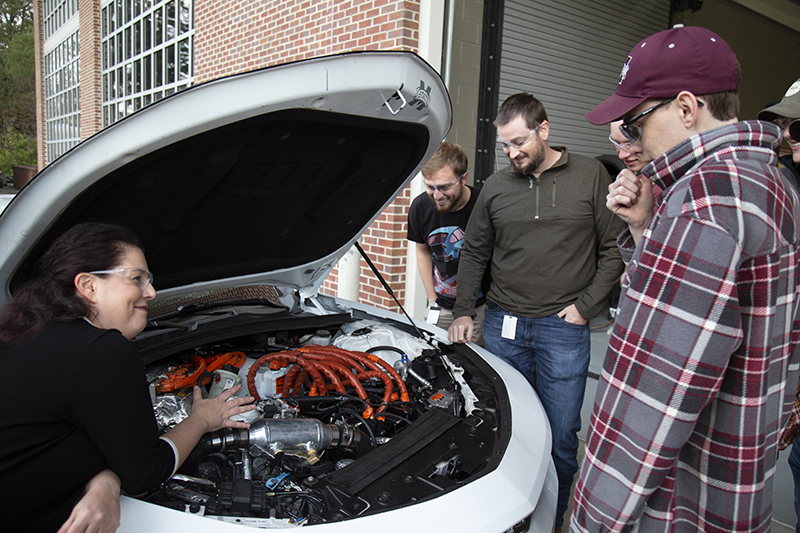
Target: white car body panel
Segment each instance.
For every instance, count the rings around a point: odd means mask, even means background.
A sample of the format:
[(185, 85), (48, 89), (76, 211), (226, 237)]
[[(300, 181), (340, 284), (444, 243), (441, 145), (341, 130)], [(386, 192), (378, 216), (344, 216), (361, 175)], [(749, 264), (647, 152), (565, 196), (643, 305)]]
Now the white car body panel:
[[(22, 276), (36, 249), (56, 232), (56, 220), (68, 213), (67, 223), (83, 214), (74, 205), (83, 192), (104, 184), (104, 178), (146, 158), (150, 154), (176, 145), (185, 139), (274, 111), (308, 109), (426, 127), (430, 138), (425, 152), (402, 180), (386, 186), (393, 190), (371, 220), (354, 228), (352, 236), (336, 243), (336, 249), (304, 262), (270, 271), (231, 276), (189, 278), (185, 284), (157, 287), (160, 299), (197, 292), (245, 285), (264, 284), (295, 290), (300, 302), (313, 295), (339, 259), (413, 178), (446, 134), (450, 124), (450, 105), (443, 82), (429, 66), (411, 53), (350, 53), (285, 65), (210, 82), (161, 101), (117, 123), (84, 142), (44, 169), (10, 204), (0, 219), (0, 279), (5, 280), (0, 295), (0, 305), (9, 300), (14, 280)], [(530, 531), (545, 533), (552, 531), (555, 515), (557, 482), (552, 461), (550, 428), (542, 406), (528, 382), (508, 364), (473, 343), (468, 346), (496, 372), (511, 405), (510, 438), (498, 466), (483, 475), (428, 500), (374, 514), (307, 526), (324, 532), (389, 531), (411, 528), (417, 531), (505, 532), (530, 516)], [(238, 524), (178, 511), (123, 496), (120, 532), (239, 532), (249, 520), (243, 517)], [(405, 319), (395, 313), (352, 302), (337, 300), (338, 306), (401, 322)], [(416, 327), (433, 334), (442, 346), (447, 344), (446, 332), (417, 320)], [(142, 216), (139, 229), (153, 221)], [(423, 99), (417, 107), (409, 105), (417, 96)], [(285, 528), (285, 522), (274, 522), (272, 528)], [(171, 250), (166, 244), (158, 252)], [(150, 249), (144, 247), (150, 261)], [(160, 221), (169, 226), (173, 221)]]

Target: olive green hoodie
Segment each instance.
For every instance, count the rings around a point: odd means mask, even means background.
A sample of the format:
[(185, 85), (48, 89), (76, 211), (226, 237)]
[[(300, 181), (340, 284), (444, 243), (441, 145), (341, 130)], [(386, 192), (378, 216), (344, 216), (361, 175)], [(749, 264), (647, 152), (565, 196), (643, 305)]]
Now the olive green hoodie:
[(468, 224), (458, 272), (459, 297), (453, 310), (455, 317), (472, 316), (478, 286), (486, 266), (490, 262), (492, 283), (487, 298), (514, 315), (532, 318), (549, 316), (574, 303), (582, 316), (588, 320), (599, 314), (624, 268), (615, 238), (625, 229), (625, 224), (605, 207), (606, 197), (611, 179), (603, 165), (595, 159), (569, 154), (565, 147), (553, 147), (562, 152), (557, 162), (538, 177), (517, 174), (509, 166), (490, 176), (483, 187)]

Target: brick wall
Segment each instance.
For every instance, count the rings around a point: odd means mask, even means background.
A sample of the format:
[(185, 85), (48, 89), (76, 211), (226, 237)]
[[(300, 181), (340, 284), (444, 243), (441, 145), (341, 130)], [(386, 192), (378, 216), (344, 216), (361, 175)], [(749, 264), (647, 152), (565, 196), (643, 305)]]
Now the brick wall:
[[(405, 289), (407, 270), (406, 241), (407, 225), (407, 215), (411, 200), (410, 187), (406, 187), (390, 206), (382, 213), (360, 239), (362, 247), (386, 281), (401, 304), (405, 304)], [(359, 301), (395, 311), (400, 309), (362, 258), (360, 280)], [(339, 268), (335, 268), (322, 285), (321, 292), (332, 295), (336, 295)], [(415, 271), (408, 274), (415, 275)]]
[(101, 118), (102, 103), (101, 96), (101, 46), (100, 23), (100, 0), (79, 0), (78, 4), (79, 16), (79, 44), (80, 62), (79, 66), (80, 92), (80, 120), (81, 140), (86, 139), (101, 129), (102, 125)]
[(227, 75), (291, 61), (355, 50), (418, 50), (419, 1), (393, 0), (242, 0), (221, 2), (217, 0), (195, 0), (195, 23), (194, 74), (197, 83)]
[(42, 16), (43, 10), (43, 0), (34, 0), (32, 5), (33, 11), (34, 44), (36, 52), (34, 55), (34, 66), (37, 83), (35, 84), (36, 114), (37, 136), (36, 135), (37, 153), (37, 165), (39, 169), (45, 168), (46, 160), (45, 132), (45, 110), (44, 87), (42, 80), (44, 80), (44, 58), (41, 52), (44, 47), (43, 20)]
[[(357, 50), (403, 50), (418, 51), (419, 33), (419, 0), (242, 0), (221, 2), (217, 0), (195, 0), (195, 25), (194, 68), (195, 84), (224, 76), (297, 60)], [(404, 301), (406, 266), (406, 223), (411, 194), (407, 188), (362, 236), (361, 244), (400, 301)], [(359, 301), (395, 310), (397, 306), (362, 259)], [(321, 288), (322, 292), (333, 295), (337, 293), (338, 267), (334, 269)]]

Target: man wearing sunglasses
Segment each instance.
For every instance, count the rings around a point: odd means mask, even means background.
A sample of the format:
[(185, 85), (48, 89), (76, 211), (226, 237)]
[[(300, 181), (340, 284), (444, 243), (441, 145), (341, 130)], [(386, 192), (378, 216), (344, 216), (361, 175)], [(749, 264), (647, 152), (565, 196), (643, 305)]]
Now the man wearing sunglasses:
[[(792, 123), (800, 123), (800, 78), (787, 90), (780, 103), (766, 108), (759, 112), (758, 119), (775, 122), (783, 131), (783, 136), (791, 149), (791, 154), (779, 157), (780, 167), (784, 175), (795, 187), (800, 189), (800, 142), (792, 137), (790, 127)], [(800, 533), (800, 438), (796, 438), (800, 430), (800, 383), (799, 381), (791, 416), (781, 435), (780, 448), (784, 449), (791, 446), (788, 463), (792, 471), (794, 483), (794, 506), (798, 521), (796, 525), (796, 532)]]
[(761, 110), (758, 114), (758, 119), (775, 122), (783, 131), (783, 136), (791, 150), (791, 154), (779, 157), (779, 165), (784, 174), (791, 182), (796, 187), (800, 188), (800, 143), (791, 137), (790, 124), (800, 119), (800, 78), (790, 86), (780, 103)]
[(459, 269), (459, 296), (453, 311), (456, 318), (447, 335), (452, 342), (465, 342), (472, 337), (472, 307), (483, 271), (489, 266), (492, 279), (486, 304), (483, 332), (485, 348), (518, 369), (534, 388), (548, 416), (552, 432), (552, 453), (559, 480), (559, 492), (555, 526), (560, 529), (577, 467), (578, 431), (590, 356), (591, 341), (588, 321), (601, 313), (624, 268), (614, 239), (625, 226), (604, 207), (605, 195), (611, 179), (600, 161), (570, 153), (564, 147), (549, 147), (550, 125), (543, 104), (528, 93), (518, 93), (507, 98), (500, 108), (495, 122), (498, 140), (511, 164), (487, 178), (468, 224)]
[(609, 200), (630, 225), (617, 241), (628, 266), (618, 314), (599, 381), (579, 479), (576, 484), (571, 531), (770, 531), (773, 487), (779, 433), (788, 414), (797, 381), (800, 265), (800, 199), (775, 166), (780, 130), (774, 123), (737, 120), (739, 78), (737, 56), (719, 36), (703, 28), (677, 26), (644, 39), (629, 53), (614, 94), (586, 115), (590, 122), (601, 125), (622, 118), (621, 132), (631, 141), (640, 140), (645, 157), (654, 159), (641, 170), (640, 178), (662, 186), (656, 207), (639, 196), (644, 187), (633, 181), (612, 183)]
[[(464, 241), (465, 229), (480, 191), (466, 184), (467, 180), (468, 159), (466, 153), (461, 146), (445, 141), (440, 144), (435, 154), (421, 170), (426, 191), (416, 197), (409, 210), (407, 238), (414, 242), (417, 265), (428, 300), (425, 320), (446, 330), (453, 321), (452, 310), (457, 298), (457, 277), (460, 253)], [(474, 308), (475, 318), (475, 342), (482, 345), (482, 326), (486, 291), (488, 287), (488, 279), (483, 282)]]

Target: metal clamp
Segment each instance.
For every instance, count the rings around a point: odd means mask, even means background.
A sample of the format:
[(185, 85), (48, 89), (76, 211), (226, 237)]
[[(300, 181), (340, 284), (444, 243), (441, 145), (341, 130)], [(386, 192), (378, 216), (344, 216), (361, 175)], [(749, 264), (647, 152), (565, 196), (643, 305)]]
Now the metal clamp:
[(403, 102), (396, 110), (393, 110), (388, 100), (384, 101), (387, 108), (392, 115), (396, 115), (408, 104), (400, 89), (394, 93), (393, 97), (396, 96)]

